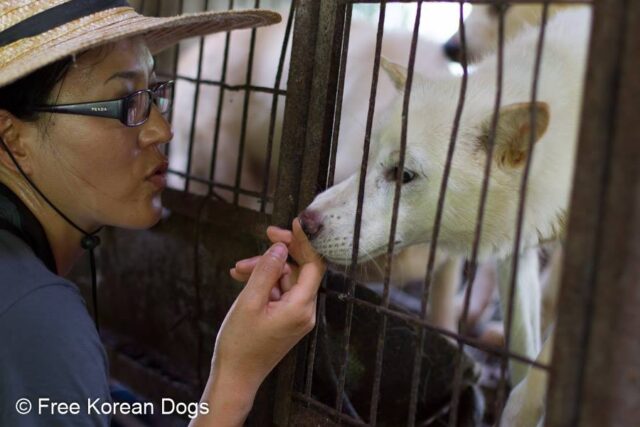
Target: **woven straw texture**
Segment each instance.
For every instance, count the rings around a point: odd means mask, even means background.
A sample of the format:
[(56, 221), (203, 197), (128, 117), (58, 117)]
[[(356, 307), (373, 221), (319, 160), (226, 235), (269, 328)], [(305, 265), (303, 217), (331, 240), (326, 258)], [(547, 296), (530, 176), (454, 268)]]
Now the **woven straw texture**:
[[(259, 27), (280, 22), (281, 18), (279, 14), (265, 10), (246, 10), (219, 12), (205, 12), (164, 18), (146, 17), (139, 14), (129, 7), (120, 7), (102, 11), (70, 22), (33, 37), (25, 38), (0, 48), (0, 87), (8, 84), (44, 66), (63, 58), (103, 44), (138, 35), (144, 37), (152, 53), (156, 53), (188, 37), (200, 36), (217, 32)], [(65, 3), (70, 0), (2, 0), (0, 4), (0, 32), (34, 15), (52, 7)]]

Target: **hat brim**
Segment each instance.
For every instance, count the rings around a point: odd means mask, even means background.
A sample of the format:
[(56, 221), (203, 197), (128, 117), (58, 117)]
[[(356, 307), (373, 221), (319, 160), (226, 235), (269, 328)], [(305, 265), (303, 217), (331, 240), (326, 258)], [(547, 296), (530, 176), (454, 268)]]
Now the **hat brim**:
[(102, 45), (135, 36), (143, 36), (151, 52), (155, 54), (186, 38), (233, 30), (252, 28), (274, 24), (281, 21), (281, 16), (276, 12), (265, 10), (237, 10), (218, 12), (214, 11), (179, 15), (172, 17), (148, 17), (138, 14), (130, 7), (110, 9), (69, 23), (34, 37), (18, 41), (3, 48), (3, 54), (0, 54), (0, 88), (42, 67), (68, 56)]

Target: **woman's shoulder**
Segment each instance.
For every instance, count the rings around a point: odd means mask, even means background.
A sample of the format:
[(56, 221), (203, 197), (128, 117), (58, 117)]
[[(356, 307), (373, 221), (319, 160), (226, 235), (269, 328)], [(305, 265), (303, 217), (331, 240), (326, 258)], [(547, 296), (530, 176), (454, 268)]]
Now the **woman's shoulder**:
[[(108, 377), (108, 365), (105, 352), (81, 294), (74, 284), (50, 272), (20, 239), (5, 235), (0, 229), (0, 344), (0, 375), (3, 379), (0, 389), (0, 425), (64, 425), (71, 424), (68, 419), (63, 419), (58, 416), (18, 417), (12, 407), (19, 398), (26, 398), (32, 401), (45, 397), (53, 402), (85, 402), (89, 399), (109, 400)], [(79, 424), (107, 426), (109, 416), (89, 415), (84, 411), (84, 415), (76, 420)]]
[(60, 293), (73, 301), (78, 298), (79, 303), (83, 301), (77, 287), (71, 282), (51, 272), (33, 252), (30, 247), (19, 238), (10, 232), (0, 229), (0, 318), (15, 305), (25, 298), (29, 297), (36, 298), (42, 298), (56, 292)]

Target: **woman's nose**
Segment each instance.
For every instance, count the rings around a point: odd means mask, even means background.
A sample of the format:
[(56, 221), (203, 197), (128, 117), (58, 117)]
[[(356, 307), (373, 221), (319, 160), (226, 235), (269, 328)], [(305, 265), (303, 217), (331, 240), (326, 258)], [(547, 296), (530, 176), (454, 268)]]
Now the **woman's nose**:
[(139, 143), (141, 148), (144, 148), (150, 145), (162, 145), (170, 142), (173, 137), (173, 132), (170, 124), (167, 119), (163, 116), (155, 105), (153, 105), (150, 112), (148, 120), (142, 125), (142, 129), (139, 135)]

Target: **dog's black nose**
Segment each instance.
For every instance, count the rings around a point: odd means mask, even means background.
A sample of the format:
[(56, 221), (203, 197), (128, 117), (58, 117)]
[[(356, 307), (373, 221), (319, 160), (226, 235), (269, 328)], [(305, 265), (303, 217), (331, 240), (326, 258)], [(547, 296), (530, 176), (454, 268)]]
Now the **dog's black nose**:
[(300, 213), (299, 218), (302, 229), (310, 240), (313, 240), (319, 233), (323, 227), (321, 215), (318, 212), (306, 209)]
[(457, 41), (453, 40), (449, 40), (444, 44), (443, 48), (446, 55), (449, 59), (455, 62), (460, 62), (461, 56), (461, 49), (460, 45)]

